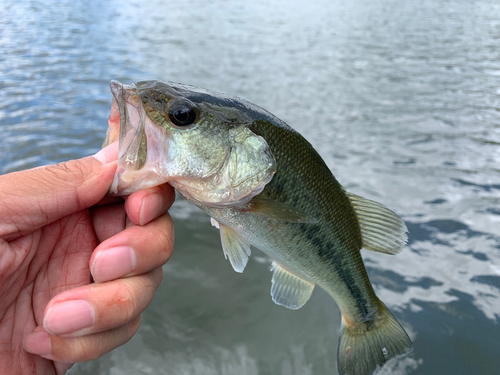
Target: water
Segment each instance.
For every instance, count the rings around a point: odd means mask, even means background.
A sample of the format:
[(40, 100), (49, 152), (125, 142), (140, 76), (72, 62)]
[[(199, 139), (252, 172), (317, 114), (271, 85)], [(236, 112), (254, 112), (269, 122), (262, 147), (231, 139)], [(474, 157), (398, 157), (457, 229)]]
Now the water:
[[(108, 85), (111, 78), (126, 82), (157, 78), (192, 84), (240, 96), (266, 108), (301, 132), (318, 150), (341, 183), (351, 192), (385, 203), (402, 216), (409, 226), (409, 245), (396, 257), (362, 251), (374, 288), (414, 339), (414, 353), (389, 365), (380, 374), (496, 374), (500, 365), (500, 167), (500, 5), (493, 1), (448, 0), (362, 1), (317, 0), (313, 2), (291, 1), (105, 1), (77, 2), (71, 1), (19, 2), (3, 0), (0, 7), (0, 171), (4, 173), (84, 156), (97, 151), (105, 134), (111, 100)], [(256, 250), (243, 275), (236, 274), (222, 255), (218, 234), (201, 211), (179, 199), (171, 210), (176, 226), (175, 255), (164, 268), (165, 279), (149, 309), (144, 313), (140, 332), (126, 345), (96, 361), (75, 365), (71, 374), (266, 375), (313, 375), (336, 374), (336, 353), (340, 315), (333, 301), (322, 291), (316, 290), (307, 305), (295, 312), (273, 304), (269, 295), (270, 283), (269, 260)]]

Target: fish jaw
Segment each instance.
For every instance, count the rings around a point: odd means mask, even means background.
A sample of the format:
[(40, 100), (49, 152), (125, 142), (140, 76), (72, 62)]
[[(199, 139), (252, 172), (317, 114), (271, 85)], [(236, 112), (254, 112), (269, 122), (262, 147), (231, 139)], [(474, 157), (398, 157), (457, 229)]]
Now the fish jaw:
[(110, 85), (113, 96), (113, 102), (109, 122), (108, 134), (105, 141), (105, 145), (119, 140), (118, 162), (117, 171), (110, 189), (110, 195), (127, 195), (139, 190), (169, 182), (170, 176), (166, 170), (164, 162), (168, 153), (169, 137), (165, 130), (155, 125), (146, 114), (136, 89), (135, 85), (127, 85), (113, 80)]

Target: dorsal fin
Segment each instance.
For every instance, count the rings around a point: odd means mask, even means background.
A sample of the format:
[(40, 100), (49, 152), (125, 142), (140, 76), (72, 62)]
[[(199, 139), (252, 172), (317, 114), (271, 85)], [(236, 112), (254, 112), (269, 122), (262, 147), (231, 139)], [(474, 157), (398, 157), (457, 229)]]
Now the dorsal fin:
[(307, 302), (311, 295), (315, 285), (290, 273), (275, 262), (274, 261), (272, 267), (273, 275), (272, 280), (271, 295), (274, 302), (279, 305), (282, 305), (290, 309), (298, 309), (304, 305)]
[(366, 199), (356, 195), (346, 192), (354, 208), (360, 227), (362, 239), (362, 248), (374, 251), (393, 255), (399, 253), (405, 245), (408, 239), (406, 234), (407, 228), (403, 221), (392, 211), (380, 203)]

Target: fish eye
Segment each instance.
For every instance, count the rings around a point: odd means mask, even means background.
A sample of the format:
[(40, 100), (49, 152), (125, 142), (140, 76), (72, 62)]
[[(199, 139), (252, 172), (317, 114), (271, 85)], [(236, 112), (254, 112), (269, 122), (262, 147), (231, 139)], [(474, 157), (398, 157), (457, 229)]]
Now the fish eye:
[(190, 125), (194, 123), (196, 119), (196, 114), (195, 110), (186, 104), (182, 103), (174, 106), (168, 110), (168, 115), (170, 120), (172, 124), (183, 127)]

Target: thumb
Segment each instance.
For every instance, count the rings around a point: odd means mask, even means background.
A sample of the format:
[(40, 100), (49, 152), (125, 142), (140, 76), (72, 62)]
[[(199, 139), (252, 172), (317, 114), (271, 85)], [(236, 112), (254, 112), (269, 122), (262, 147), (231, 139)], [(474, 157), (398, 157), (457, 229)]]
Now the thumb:
[(106, 194), (112, 182), (116, 170), (117, 148), (117, 142), (105, 148), (95, 155), (76, 160), (72, 160), (54, 165), (45, 166), (0, 176), (0, 237), (11, 239), (31, 232), (63, 217), (89, 207), (100, 201)]

